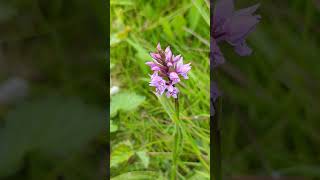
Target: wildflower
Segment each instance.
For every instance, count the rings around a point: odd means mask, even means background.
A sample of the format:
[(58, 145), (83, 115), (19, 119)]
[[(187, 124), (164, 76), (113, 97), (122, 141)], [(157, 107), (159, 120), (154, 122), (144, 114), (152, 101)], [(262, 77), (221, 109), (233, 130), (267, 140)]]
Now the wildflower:
[(180, 82), (180, 79), (177, 73), (175, 72), (170, 72), (169, 74), (169, 78), (172, 82), (172, 84), (176, 84), (176, 83)]
[(166, 81), (161, 77), (157, 75), (159, 74), (156, 72), (151, 76), (151, 79), (150, 86), (152, 86), (156, 87), (156, 90), (157, 94), (162, 95), (167, 87), (166, 85)]
[(188, 78), (187, 74), (191, 69), (190, 63), (186, 64), (183, 64), (183, 57), (180, 55), (175, 56), (172, 52), (169, 46), (164, 50), (162, 50), (160, 43), (158, 43), (156, 52), (151, 52), (150, 55), (152, 58), (154, 60), (146, 63), (150, 67), (153, 72), (153, 75), (151, 75), (151, 80), (149, 85), (156, 88), (156, 94), (161, 95), (166, 91), (166, 96), (176, 98), (178, 97), (179, 89), (175, 86), (181, 81), (180, 76), (187, 80)]
[(177, 63), (177, 67), (176, 69), (179, 74), (185, 78), (183, 79), (188, 79), (187, 73), (191, 70), (191, 66), (189, 65), (192, 63), (184, 64), (183, 63), (183, 58), (181, 58)]
[(211, 43), (212, 43), (211, 47), (212, 47), (211, 51), (213, 52), (213, 65), (216, 66), (225, 62), (224, 58), (218, 46), (218, 43), (224, 41), (228, 42), (229, 44), (233, 46), (236, 53), (241, 56), (245, 56), (249, 55), (253, 52), (247, 45), (245, 40), (250, 33), (254, 30), (257, 24), (261, 19), (260, 15), (253, 15), (259, 6), (259, 4), (243, 9), (236, 11), (234, 9), (234, 0), (219, 0), (216, 5), (213, 17), (213, 25), (211, 31), (212, 35), (213, 35)]
[(177, 98), (177, 95), (179, 91), (177, 88), (172, 85), (170, 85), (167, 87), (167, 91), (168, 90), (166, 94), (168, 98), (171, 96), (174, 98)]

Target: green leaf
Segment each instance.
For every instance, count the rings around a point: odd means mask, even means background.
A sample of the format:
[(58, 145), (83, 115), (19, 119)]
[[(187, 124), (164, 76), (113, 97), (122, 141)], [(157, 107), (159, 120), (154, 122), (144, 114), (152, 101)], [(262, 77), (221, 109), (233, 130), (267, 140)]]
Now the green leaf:
[(112, 47), (118, 44), (126, 39), (127, 39), (128, 36), (130, 31), (132, 30), (128, 27), (125, 27), (124, 29), (119, 32), (115, 33), (112, 33), (110, 37), (110, 46)]
[(183, 28), (184, 28), (185, 25), (186, 27), (186, 22), (185, 18), (181, 15), (179, 15), (175, 17), (172, 22), (174, 31), (176, 35), (177, 36), (181, 38), (182, 38), (185, 33)]
[(159, 175), (158, 173), (150, 171), (135, 171), (133, 172), (128, 172), (120, 175), (110, 179), (113, 180), (143, 180), (155, 180), (159, 179), (160, 180)]
[(121, 42), (121, 38), (120, 40), (117, 36), (117, 34), (111, 34), (110, 39), (110, 46), (114, 46), (119, 43)]
[(200, 15), (195, 7), (193, 6), (194, 7), (190, 8), (190, 10), (187, 16), (188, 21), (190, 29), (193, 31), (195, 31), (195, 30), (199, 23), (200, 17)]
[(174, 34), (172, 30), (171, 24), (169, 22), (166, 18), (161, 18), (160, 20), (162, 28), (163, 28), (163, 31), (167, 37), (171, 40), (175, 39), (174, 38)]
[(112, 167), (116, 167), (120, 164), (129, 160), (129, 158), (133, 156), (134, 155), (134, 151), (133, 151), (131, 142), (130, 141), (126, 141), (119, 144), (113, 149), (111, 153), (111, 157), (110, 166)]
[(145, 97), (143, 96), (138, 95), (134, 93), (126, 92), (122, 92), (124, 93), (115, 94), (117, 95), (112, 96), (110, 109), (111, 117), (115, 116), (118, 111), (121, 110), (126, 111), (130, 111), (138, 107), (145, 99)]
[(191, 180), (199, 180), (197, 179), (206, 180), (210, 180), (210, 174), (204, 172), (198, 171), (196, 171), (196, 172), (193, 176), (188, 179)]
[(85, 145), (102, 131), (104, 124), (105, 114), (100, 110), (85, 104), (78, 99), (53, 96), (42, 100), (38, 100), (33, 102), (29, 102), (22, 104), (8, 114), (5, 120), (5, 124), (0, 133), (1, 146), (0, 149), (0, 178), (11, 174), (18, 170), (22, 164), (22, 160), (27, 153), (34, 152), (39, 152), (54, 156), (67, 156), (71, 153), (74, 153), (81, 150), (84, 145)]
[(138, 43), (138, 40), (132, 37), (131, 39), (127, 39), (128, 44), (130, 44), (137, 52), (137, 58), (138, 56), (139, 60), (141, 60), (143, 65), (145, 66), (145, 64), (144, 63), (149, 60), (150, 60), (150, 56), (147, 50)]
[[(132, 34), (132, 38), (128, 38), (127, 41), (128, 44), (134, 48), (137, 52), (135, 55), (135, 60), (138, 64), (139, 65), (141, 70), (143, 74), (148, 74), (148, 69), (145, 63), (146, 62), (151, 59), (151, 58), (148, 51), (143, 47), (141, 45), (137, 39)], [(138, 61), (136, 61), (137, 58)]]
[(116, 65), (112, 63), (111, 63), (110, 64), (110, 70)]
[(210, 8), (206, 7), (205, 0), (192, 0), (193, 5), (195, 6), (203, 18), (204, 20), (207, 24), (208, 25), (210, 26), (210, 22), (209, 9)]
[(118, 126), (116, 124), (115, 125), (111, 119), (110, 124), (110, 133), (116, 132), (118, 130)]
[(149, 164), (149, 161), (150, 159), (146, 151), (141, 151), (137, 152), (138, 157), (140, 158), (145, 168), (148, 168)]
[(115, 5), (131, 6), (135, 5), (133, 4), (135, 3), (131, 0), (120, 0), (122, 1), (114, 0), (110, 0), (110, 5), (114, 6)]
[(172, 121), (177, 121), (177, 119), (174, 107), (172, 102), (170, 101), (171, 99), (164, 96), (165, 95), (161, 96), (158, 96), (157, 94), (158, 99), (165, 111), (169, 116)]

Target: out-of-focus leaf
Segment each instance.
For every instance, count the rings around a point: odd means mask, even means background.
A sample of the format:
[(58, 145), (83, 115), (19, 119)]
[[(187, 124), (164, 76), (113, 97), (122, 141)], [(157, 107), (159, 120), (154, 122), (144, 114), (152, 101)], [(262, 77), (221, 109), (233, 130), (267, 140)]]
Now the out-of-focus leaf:
[(206, 3), (205, 0), (192, 0), (193, 5), (195, 6), (203, 18), (204, 20), (207, 24), (208, 25), (210, 26), (210, 22), (209, 9), (210, 8), (206, 7)]
[(150, 171), (133, 171), (135, 172), (130, 172), (122, 174), (113, 178), (110, 179), (113, 180), (125, 180), (123, 179), (130, 180), (160, 180), (159, 175), (158, 173)]
[(177, 36), (181, 38), (185, 35), (185, 32), (183, 28), (187, 24), (185, 18), (181, 15), (177, 16), (173, 19), (173, 21), (172, 22), (174, 31), (176, 35)]
[(141, 160), (145, 168), (148, 168), (149, 164), (149, 161), (150, 159), (146, 151), (140, 151), (136, 153)]
[(110, 124), (110, 133), (116, 132), (118, 130), (118, 126), (116, 124), (115, 125), (111, 119)]
[(144, 62), (145, 62), (151, 59), (150, 55), (149, 55), (148, 51), (139, 44), (136, 39), (132, 38), (133, 39), (127, 39), (127, 41), (137, 52), (137, 56), (141, 61), (142, 59), (143, 65), (145, 66)]
[(114, 0), (110, 0), (110, 5), (117, 5), (130, 6), (134, 5), (134, 1), (130, 0), (120, 0), (122, 1)]
[(0, 133), (0, 138), (1, 142), (0, 147), (0, 177), (4, 177), (13, 173), (21, 167), (23, 157), (26, 153), (35, 151), (54, 156), (64, 156), (79, 151), (87, 143), (100, 133), (104, 126), (104, 112), (83, 103), (77, 99), (53, 96), (45, 99), (26, 103), (20, 105), (15, 110), (11, 111), (5, 119), (5, 124)]
[(132, 143), (131, 145), (130, 141), (126, 141), (119, 144), (114, 148), (113, 149), (111, 153), (111, 157), (110, 166), (112, 167), (116, 167), (120, 164), (124, 162), (130, 160), (128, 159), (134, 155), (133, 147), (132, 149)]
[(174, 34), (172, 30), (171, 24), (169, 22), (166, 18), (162, 18), (161, 21), (160, 19), (161, 25), (163, 29), (163, 31), (167, 37), (171, 40), (175, 39), (174, 38)]
[(134, 93), (127, 92), (123, 92), (115, 95), (112, 97), (111, 102), (110, 110), (111, 116), (112, 117), (120, 110), (126, 111), (130, 111), (138, 107), (145, 99), (145, 97), (143, 96), (138, 95)]
[(150, 4), (146, 4), (143, 8), (142, 13), (146, 18), (150, 18), (150, 19), (156, 16), (158, 14), (154, 13), (154, 9), (152, 8)]
[(208, 173), (199, 171), (196, 171), (195, 175), (194, 175), (190, 178), (188, 179), (191, 180), (200, 180), (198, 179), (205, 180), (210, 180), (210, 175)]
[(192, 31), (196, 31), (195, 30), (199, 23), (200, 17), (200, 15), (195, 7), (193, 5), (192, 9), (191, 7), (187, 17), (189, 26)]
[(130, 29), (129, 27), (125, 27), (123, 30), (117, 33), (113, 34), (111, 34), (110, 39), (110, 46), (114, 46), (119, 43), (126, 39), (128, 36), (129, 31), (130, 33)]
[(110, 70), (116, 65), (112, 63), (111, 63), (110, 64)]
[[(132, 38), (128, 39), (127, 40), (128, 44), (132, 46), (137, 52), (135, 55), (134, 59), (136, 59), (133, 61), (137, 62), (141, 69), (143, 74), (147, 74), (149, 72), (146, 64), (144, 63), (147, 62), (149, 60), (151, 60), (151, 58), (148, 51), (143, 47), (141, 45), (138, 41), (133, 35)], [(135, 60), (137, 59), (138, 61)]]

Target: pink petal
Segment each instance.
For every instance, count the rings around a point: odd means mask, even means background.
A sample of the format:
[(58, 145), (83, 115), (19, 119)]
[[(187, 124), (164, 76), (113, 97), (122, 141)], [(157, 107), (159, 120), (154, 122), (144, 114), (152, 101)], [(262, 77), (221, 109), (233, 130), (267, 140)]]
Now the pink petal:
[(152, 66), (156, 63), (152, 62), (146, 62), (145, 64), (149, 66)]
[(181, 59), (181, 55), (176, 55), (178, 56), (173, 57), (173, 62), (177, 62)]
[(169, 46), (165, 49), (166, 61), (170, 61), (172, 57), (172, 52)]
[(150, 69), (153, 71), (160, 71), (161, 69), (157, 66), (155, 66)]
[(174, 89), (175, 88), (171, 85), (168, 85), (167, 88), (169, 92), (172, 92)]
[(171, 72), (169, 75), (170, 80), (174, 83), (172, 84), (175, 84), (181, 81), (180, 80), (180, 79), (177, 73), (175, 72)]
[(161, 48), (160, 41), (157, 45), (157, 50), (159, 51), (163, 50)]
[(161, 55), (156, 53), (150, 53), (150, 56), (154, 59), (156, 60), (161, 59)]

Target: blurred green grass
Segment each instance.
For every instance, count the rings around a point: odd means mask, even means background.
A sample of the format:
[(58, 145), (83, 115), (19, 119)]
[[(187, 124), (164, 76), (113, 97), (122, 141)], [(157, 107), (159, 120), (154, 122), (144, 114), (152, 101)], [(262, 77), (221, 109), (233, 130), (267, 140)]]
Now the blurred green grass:
[[(106, 104), (105, 95), (105, 72), (108, 71), (106, 63), (108, 17), (108, 8), (106, 3), (101, 1), (94, 1), (72, 0), (68, 1), (56, 0), (52, 1), (42, 0), (2, 0), (0, 4), (0, 87), (8, 78), (17, 77), (25, 80), (31, 88), (24, 102), (8, 105), (0, 103), (0, 137), (1, 141), (0, 148), (1, 155), (0, 166), (0, 179), (12, 180), (19, 179), (103, 179), (106, 175), (106, 144), (106, 128), (103, 128)], [(71, 152), (66, 150), (73, 147)]]
[(319, 1), (310, 0), (306, 1), (299, 0), (289, 1), (247, 1), (236, 2), (238, 8), (245, 7), (260, 2), (259, 12), (262, 16), (262, 20), (257, 29), (248, 39), (254, 52), (252, 56), (243, 58), (236, 56), (228, 46), (223, 46), (223, 50), (229, 62), (219, 70), (219, 83), (224, 93), (223, 116), (223, 154), (224, 174), (229, 175), (245, 174), (264, 175), (293, 175), (319, 178), (320, 159), (319, 154), (320, 136), (319, 132), (320, 126), (319, 95), (320, 67), (319, 61), (320, 57), (319, 24), (320, 16)]
[[(209, 2), (202, 0), (151, 1), (138, 0), (134, 1), (111, 1), (111, 42), (111, 62), (113, 66), (111, 70), (111, 86), (120, 86), (120, 93), (130, 91), (146, 98), (137, 109), (129, 111), (121, 111), (112, 117), (112, 122), (119, 128), (111, 136), (111, 165), (111, 176), (115, 179), (120, 177), (137, 178), (143, 174), (145, 179), (154, 179), (153, 175), (147, 176), (149, 171), (155, 173), (158, 179), (166, 179), (170, 173), (171, 165), (172, 138), (173, 127), (168, 116), (155, 95), (152, 88), (148, 84), (151, 72), (145, 62), (150, 61), (149, 52), (154, 50), (159, 41), (163, 47), (170, 46), (175, 54), (182, 54), (185, 63), (191, 62), (192, 67), (189, 78), (180, 88), (181, 92), (180, 99), (181, 118), (184, 122), (185, 131), (188, 135), (184, 141), (184, 152), (179, 163), (179, 179), (209, 179), (209, 163), (210, 156), (209, 133), (209, 71)], [(117, 97), (111, 95), (111, 106)], [(146, 152), (142, 159), (137, 152)], [(127, 172), (140, 171), (140, 173), (132, 175)], [(143, 159), (147, 159), (148, 163), (143, 166)]]

